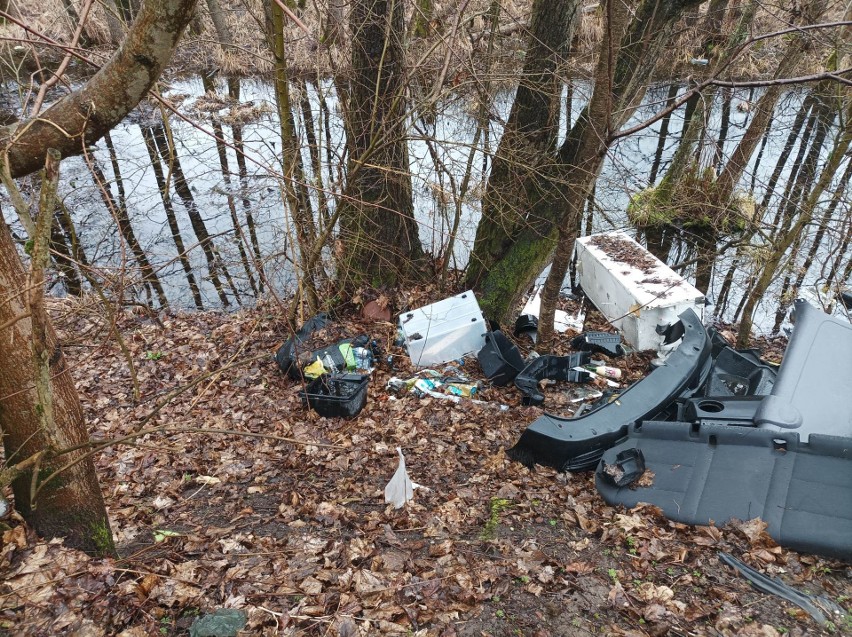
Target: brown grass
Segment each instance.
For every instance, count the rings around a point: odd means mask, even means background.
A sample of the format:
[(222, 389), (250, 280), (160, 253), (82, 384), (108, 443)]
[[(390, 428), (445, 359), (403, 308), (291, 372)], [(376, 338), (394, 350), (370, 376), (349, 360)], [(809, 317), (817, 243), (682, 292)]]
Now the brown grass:
[[(226, 74), (262, 75), (271, 72), (272, 61), (263, 32), (263, 3), (270, 0), (220, 0), (234, 44), (227, 47), (220, 46), (205, 0), (198, 3), (197, 18), (182, 40), (172, 68), (173, 72), (187, 72), (216, 67)], [(407, 48), (412, 66), (418, 59), (422, 64), (413, 72), (429, 82), (443, 66), (448, 49), (451, 59), (447, 82), (461, 85), (481, 71), (481, 59), (486, 49), (485, 38), (473, 44), (471, 35), (482, 29), (490, 0), (435, 0), (433, 25), (442, 38), (433, 48), (434, 41), (409, 39)], [(298, 13), (310, 33), (306, 33), (288, 20), (286, 26), (290, 67), (293, 73), (313, 75), (346, 74), (348, 67), (350, 33), (345, 33), (331, 48), (320, 43), (331, 0), (312, 0)], [(501, 5), (501, 25), (516, 23), (522, 27), (498, 38), (495, 64), (492, 68), (494, 84), (500, 84), (502, 76), (514, 82), (521, 65), (531, 0), (505, 0)], [(34, 29), (59, 42), (67, 43), (75, 26), (60, 0), (10, 0), (15, 14)], [(36, 52), (42, 63), (48, 66), (62, 55), (55, 48), (35, 43), (18, 25), (0, 24), (0, 54), (4, 75), (20, 73), (21, 51), (13, 52), (14, 47), (25, 47), (31, 65)], [(576, 47), (569, 65), (573, 73), (589, 68), (594, 62), (597, 45), (603, 33), (603, 13), (594, 0), (585, 0), (587, 7), (576, 35)], [(101, 56), (109, 52), (125, 28), (118, 18), (113, 0), (98, 0), (87, 23), (86, 36)], [(706, 9), (702, 8), (693, 26), (681, 25), (678, 44), (666, 52), (670, 58), (665, 66), (676, 75), (694, 73), (696, 69), (688, 64), (702, 35), (698, 32)], [(770, 73), (785, 42), (779, 38), (762, 43), (742, 59), (732, 74), (745, 77), (765, 76)], [(753, 27), (754, 34), (788, 27), (791, 19), (786, 9), (763, 6)], [(841, 0), (834, 0), (824, 20), (838, 19), (843, 9)], [(450, 34), (460, 6), (465, 6), (458, 33)], [(807, 67), (812, 69), (821, 66), (820, 54), (814, 53), (807, 61)], [(415, 1), (407, 0), (409, 22), (413, 18)], [(85, 0), (69, 0), (78, 12)], [(826, 36), (817, 33), (817, 42)]]

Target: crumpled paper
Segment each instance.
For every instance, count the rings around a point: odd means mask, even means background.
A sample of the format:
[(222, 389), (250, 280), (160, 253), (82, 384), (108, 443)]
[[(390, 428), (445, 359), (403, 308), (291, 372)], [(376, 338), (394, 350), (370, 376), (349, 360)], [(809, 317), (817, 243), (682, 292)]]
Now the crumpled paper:
[(399, 466), (391, 479), (385, 487), (385, 502), (393, 504), (394, 508), (398, 509), (404, 506), (407, 501), (413, 499), (413, 494), (414, 486), (407, 472), (404, 456), (399, 446), (396, 449), (399, 455)]

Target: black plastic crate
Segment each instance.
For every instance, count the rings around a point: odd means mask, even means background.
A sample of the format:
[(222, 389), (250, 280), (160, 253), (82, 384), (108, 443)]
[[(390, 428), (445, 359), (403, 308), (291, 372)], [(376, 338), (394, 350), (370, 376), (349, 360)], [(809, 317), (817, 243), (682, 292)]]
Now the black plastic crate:
[(356, 416), (366, 404), (367, 390), (369, 375), (351, 374), (324, 375), (312, 380), (299, 394), (304, 406), (309, 406), (322, 416), (327, 417), (339, 417), (350, 418)]

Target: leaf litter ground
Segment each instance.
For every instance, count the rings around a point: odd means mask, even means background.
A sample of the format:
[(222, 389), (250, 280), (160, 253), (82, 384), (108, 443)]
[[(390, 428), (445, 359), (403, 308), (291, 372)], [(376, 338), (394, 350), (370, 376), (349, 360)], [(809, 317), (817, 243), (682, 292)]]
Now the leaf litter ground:
[[(0, 633), (40, 635), (182, 635), (197, 617), (220, 608), (242, 609), (249, 619), (243, 635), (431, 635), (467, 637), (510, 635), (810, 635), (850, 632), (849, 620), (820, 628), (799, 607), (757, 592), (718, 560), (718, 551), (730, 552), (754, 567), (809, 592), (825, 594), (849, 609), (852, 592), (851, 565), (780, 549), (767, 537), (759, 520), (735, 522), (720, 529), (671, 523), (650, 506), (628, 511), (606, 505), (597, 494), (591, 473), (561, 474), (544, 467), (531, 471), (504, 455), (541, 409), (521, 407), (515, 388), (487, 388), (481, 395), (487, 405), (388, 394), (388, 378), (413, 374), (404, 351), (394, 347), (392, 324), (340, 321), (347, 334), (371, 333), (393, 357), (392, 368), (384, 358), (372, 375), (366, 408), (353, 420), (327, 419), (303, 408), (297, 394), (302, 385), (278, 372), (271, 355), (288, 334), (281, 312), (268, 306), (234, 314), (200, 313), (154, 318), (126, 312), (118, 326), (135, 364), (142, 399), (134, 401), (129, 366), (103, 320), (80, 302), (62, 301), (51, 305), (96, 440), (118, 438), (145, 429), (153, 432), (103, 451), (95, 458), (121, 559), (94, 558), (34, 536), (18, 518), (9, 519), (0, 551)], [(384, 505), (383, 489), (397, 467), (396, 446), (402, 447), (412, 480), (423, 486), (400, 511)], [(570, 384), (547, 386), (546, 408), (566, 416), (578, 406), (567, 399)], [(636, 354), (616, 362), (632, 381), (644, 375), (648, 357)], [(482, 375), (473, 357), (461, 369), (475, 379)], [(586, 328), (606, 327), (601, 317), (591, 311)]]

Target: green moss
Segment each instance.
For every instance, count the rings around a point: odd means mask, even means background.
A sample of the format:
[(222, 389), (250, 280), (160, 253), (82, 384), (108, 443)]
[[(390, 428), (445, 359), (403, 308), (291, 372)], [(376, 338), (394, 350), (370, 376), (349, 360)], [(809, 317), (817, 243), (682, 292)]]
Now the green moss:
[(496, 535), (496, 530), (499, 523), (500, 514), (512, 505), (512, 501), (504, 498), (491, 498), (489, 506), (489, 518), (486, 522), (484, 529), (480, 535), (480, 539), (485, 541), (493, 539)]
[(633, 195), (627, 209), (628, 219), (639, 229), (677, 227), (699, 232), (711, 232), (721, 235), (732, 235), (745, 231), (756, 215), (756, 204), (752, 198), (744, 194), (736, 194), (727, 201), (721, 201), (717, 188), (715, 172), (709, 167), (702, 170), (693, 164), (676, 183), (665, 179), (656, 187), (650, 187)]
[(91, 538), (95, 545), (99, 554), (104, 555), (113, 555), (115, 552), (115, 547), (110, 528), (106, 521), (98, 521), (91, 524)]

